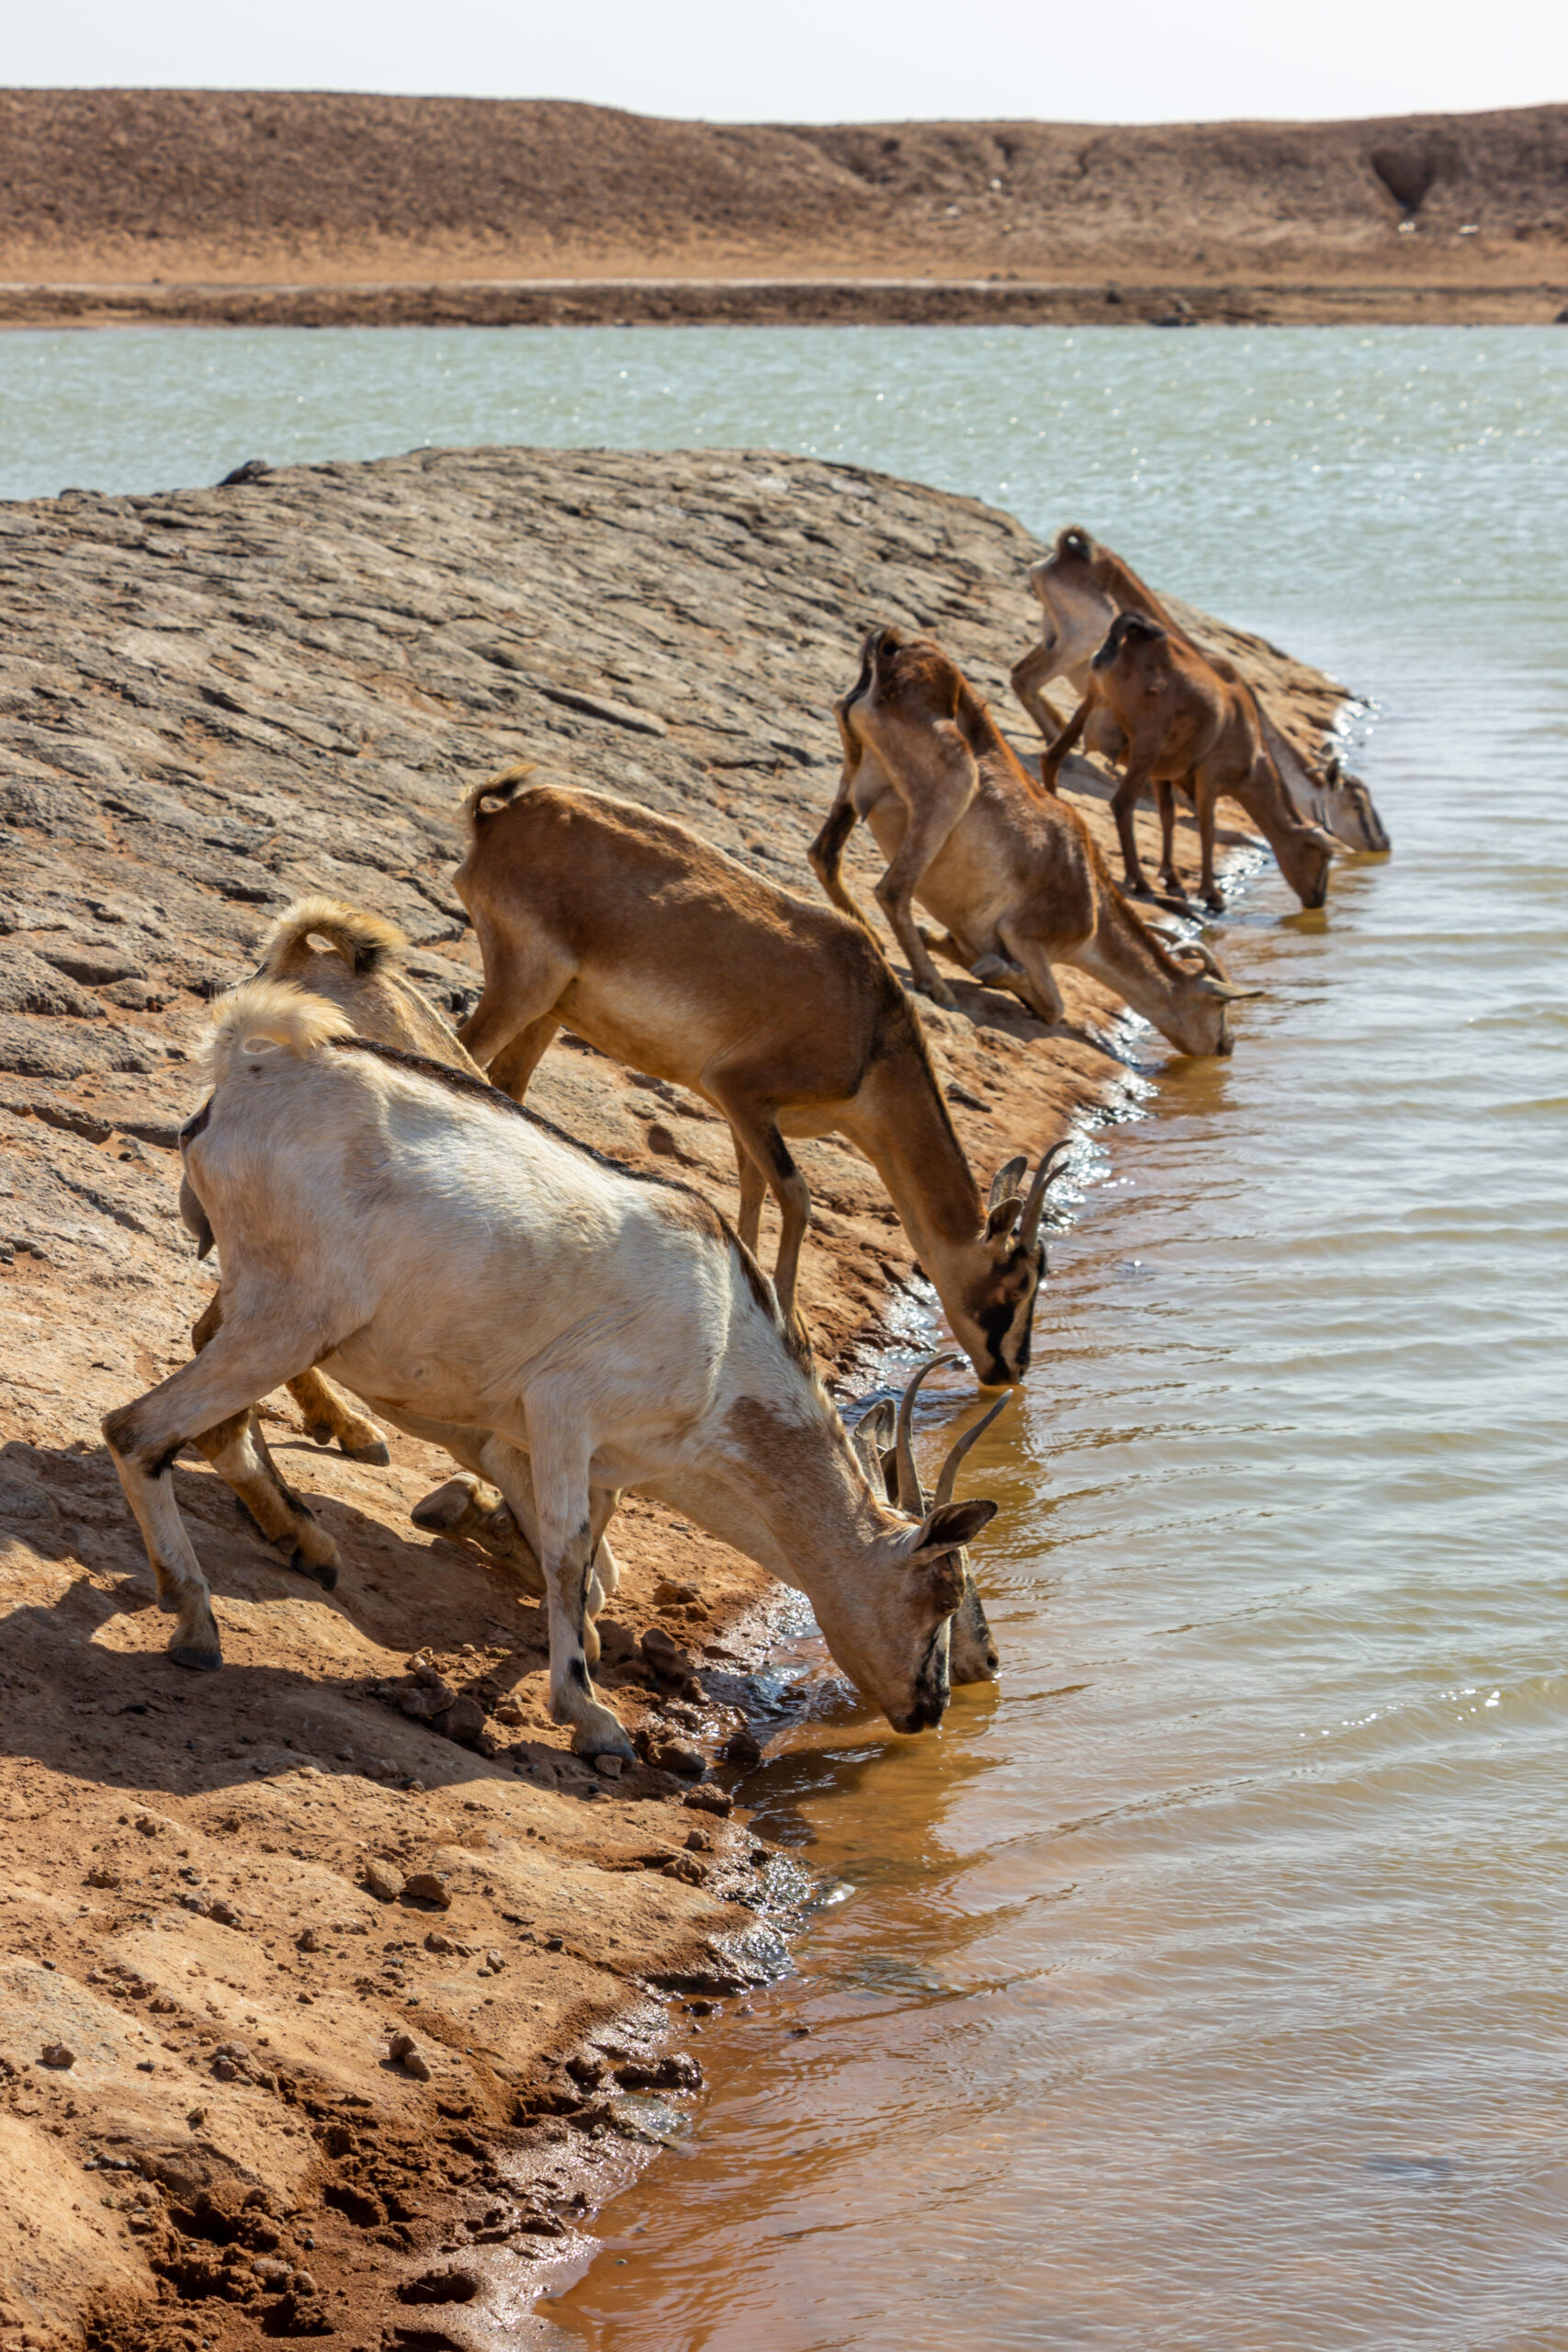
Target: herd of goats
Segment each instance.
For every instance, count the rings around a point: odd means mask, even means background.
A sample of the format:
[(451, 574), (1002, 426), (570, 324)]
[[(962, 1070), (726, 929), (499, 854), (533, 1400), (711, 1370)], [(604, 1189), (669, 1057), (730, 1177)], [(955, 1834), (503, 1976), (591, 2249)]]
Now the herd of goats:
[[(810, 1194), (785, 1139), (837, 1133), (873, 1161), (980, 1384), (1007, 1389), (1027, 1372), (1046, 1191), (1066, 1148), (1002, 1167), (984, 1202), (952, 1125), (915, 1009), (840, 873), (845, 840), (862, 817), (887, 862), (875, 892), (920, 994), (952, 1005), (933, 952), (1054, 1023), (1064, 1012), (1052, 966), (1069, 962), (1105, 982), (1185, 1054), (1226, 1054), (1233, 987), (1209, 948), (1145, 921), (1133, 808), (1151, 789), (1164, 825), (1163, 903), (1186, 904), (1171, 853), (1175, 791), (1195, 803), (1206, 901), (1214, 905), (1214, 802), (1229, 795), (1253, 817), (1304, 905), (1322, 905), (1334, 849), (1389, 846), (1363, 785), (1295, 755), (1232, 664), (1199, 645), (1112, 553), (1071, 529), (1030, 575), (1045, 625), (1012, 680), (1047, 741), (1037, 785), (953, 662), (931, 639), (876, 629), (836, 714), (844, 749), (840, 790), (809, 856), (830, 908), (775, 887), (679, 824), (633, 803), (507, 771), (467, 797), (468, 850), (454, 882), (483, 952), (483, 992), (455, 1032), (408, 980), (401, 935), (375, 915), (314, 898), (288, 909), (270, 933), (258, 973), (215, 1007), (208, 1100), (183, 1130), (182, 1215), (222, 1273), (186, 1365), (103, 1423), (185, 1666), (217, 1668), (220, 1634), (168, 1470), (184, 1444), (195, 1444), (296, 1567), (332, 1589), (337, 1548), (273, 1464), (254, 1408), (286, 1383), (317, 1442), (384, 1463), (384, 1435), (337, 1394), (339, 1381), (392, 1426), (447, 1451), (461, 1472), (414, 1510), (416, 1524), (477, 1544), (547, 1603), (552, 1713), (582, 1756), (633, 1757), (623, 1724), (592, 1684), (596, 1613), (618, 1580), (605, 1531), (623, 1488), (662, 1501), (807, 1596), (834, 1661), (898, 1732), (936, 1724), (953, 1682), (993, 1678), (998, 1662), (965, 1552), (997, 1506), (953, 1497), (958, 1463), (1007, 1396), (957, 1442), (928, 1497), (911, 1444), (915, 1390), (847, 1430), (817, 1375), (795, 1300)], [(703, 1097), (731, 1126), (740, 1182), (738, 1230), (691, 1187), (628, 1170), (522, 1107), (529, 1080), (560, 1024), (610, 1057)], [(1127, 888), (1118, 888), (1087, 824), (1055, 790), (1060, 761), (1077, 741), (1122, 768), (1113, 797)], [(773, 1283), (757, 1264), (763, 1195), (772, 1192), (782, 1225)], [(1043, 693), (1059, 676), (1081, 697), (1065, 724)]]

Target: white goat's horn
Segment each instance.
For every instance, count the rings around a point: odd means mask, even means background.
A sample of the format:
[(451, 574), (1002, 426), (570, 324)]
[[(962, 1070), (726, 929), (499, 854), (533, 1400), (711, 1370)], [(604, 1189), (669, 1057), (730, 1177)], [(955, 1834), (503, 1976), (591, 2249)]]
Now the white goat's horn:
[(943, 1463), (939, 1477), (932, 1508), (940, 1508), (951, 1500), (958, 1469), (966, 1454), (985, 1431), (1011, 1400), (1013, 1392), (1010, 1389), (1004, 1391), (985, 1415), (956, 1441)]
[(953, 1353), (935, 1355), (917, 1369), (908, 1385), (900, 1403), (896, 1433), (896, 1458), (897, 1476), (897, 1506), (917, 1519), (924, 1519), (927, 1506), (913, 1453), (912, 1422), (914, 1401), (923, 1379), (933, 1370), (959, 1364), (964, 1359)]
[(1020, 1218), (1017, 1237), (1020, 1246), (1032, 1249), (1037, 1239), (1043, 1209), (1045, 1192), (1070, 1155), (1073, 1148), (1071, 1140), (1064, 1140), (1050, 1148), (1043, 1157)]

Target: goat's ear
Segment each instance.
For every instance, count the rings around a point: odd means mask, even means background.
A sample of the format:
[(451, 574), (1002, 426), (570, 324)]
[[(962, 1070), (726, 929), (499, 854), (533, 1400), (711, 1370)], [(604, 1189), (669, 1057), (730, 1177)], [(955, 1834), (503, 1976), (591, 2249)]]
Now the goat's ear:
[(985, 1238), (987, 1244), (1010, 1234), (1023, 1205), (1022, 1195), (1015, 1192), (995, 1203), (989, 1209), (985, 1232)]
[(994, 1517), (998, 1507), (991, 1500), (976, 1498), (937, 1505), (928, 1515), (921, 1527), (916, 1550), (910, 1556), (910, 1565), (920, 1562), (926, 1555), (962, 1547), (974, 1540)]
[(1026, 1157), (1021, 1154), (1010, 1159), (998, 1170), (992, 1182), (987, 1197), (988, 1206), (994, 1209), (1010, 1194), (1017, 1194), (1021, 1184), (1028, 1171), (1029, 1162)]

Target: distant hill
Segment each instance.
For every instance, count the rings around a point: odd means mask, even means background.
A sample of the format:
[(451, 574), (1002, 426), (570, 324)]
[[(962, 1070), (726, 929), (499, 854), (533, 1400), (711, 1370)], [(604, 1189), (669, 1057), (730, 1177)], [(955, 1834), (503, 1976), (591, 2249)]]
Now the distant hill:
[(1361, 121), (1104, 127), (1026, 122), (749, 127), (661, 120), (583, 105), (319, 94), (17, 91), (0, 93), (0, 278), (337, 282), (558, 277), (867, 277), (1142, 282), (1525, 287), (1568, 277), (1568, 107)]

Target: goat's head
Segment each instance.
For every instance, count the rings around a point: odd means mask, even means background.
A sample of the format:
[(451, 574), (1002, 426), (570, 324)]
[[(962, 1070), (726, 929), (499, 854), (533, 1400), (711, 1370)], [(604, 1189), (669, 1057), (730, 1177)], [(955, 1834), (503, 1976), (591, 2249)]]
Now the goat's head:
[(1097, 673), (1107, 671), (1125, 655), (1135, 656), (1165, 641), (1169, 634), (1160, 624), (1135, 611), (1121, 611), (1111, 623), (1102, 643), (1093, 656), (1091, 667)]
[(987, 1386), (1008, 1385), (1023, 1379), (1029, 1364), (1035, 1303), (1048, 1267), (1040, 1232), (1046, 1190), (1064, 1164), (1071, 1147), (1060, 1143), (1045, 1153), (1025, 1194), (1028, 1161), (1021, 1156), (1007, 1163), (992, 1182), (985, 1225), (976, 1245), (975, 1262), (957, 1296), (948, 1295), (947, 1303), (954, 1334), (967, 1353), (980, 1381)]
[(1331, 870), (1336, 845), (1333, 837), (1319, 824), (1308, 822), (1276, 840), (1275, 848), (1280, 872), (1305, 910), (1321, 909), (1327, 900)]
[(1179, 972), (1165, 1032), (1181, 1051), (1198, 1057), (1228, 1057), (1234, 1049), (1228, 1028), (1228, 1008), (1233, 1002), (1258, 999), (1265, 991), (1240, 987), (1230, 980), (1218, 956), (1202, 941), (1169, 932), (1150, 922), (1145, 928), (1168, 949)]
[(1311, 771), (1308, 815), (1343, 847), (1356, 854), (1387, 854), (1392, 844), (1366, 784), (1345, 770), (1337, 755), (1330, 757), (1323, 769)]
[[(908, 1384), (897, 1415), (890, 1399), (881, 1399), (856, 1427), (852, 1439), (874, 1491), (880, 1480), (889, 1500), (922, 1521), (932, 1505), (951, 1501), (958, 1466), (976, 1442), (1010, 1401), (1008, 1390), (954, 1443), (943, 1464), (933, 1499), (924, 1494), (914, 1455), (911, 1432), (914, 1398), (927, 1373), (941, 1366), (959, 1364), (958, 1356), (938, 1356), (918, 1369)], [(949, 1670), (951, 1682), (958, 1686), (996, 1679), (1000, 1659), (975, 1580), (965, 1547), (960, 1554), (964, 1589), (950, 1626)]]
[[(898, 1478), (899, 1492), (891, 1508), (885, 1498), (887, 1482), (870, 1439), (850, 1442), (856, 1471), (864, 1481), (878, 1523), (851, 1573), (836, 1576), (811, 1594), (818, 1623), (833, 1658), (896, 1730), (909, 1735), (936, 1725), (945, 1711), (951, 1687), (953, 1619), (966, 1599), (965, 1548), (996, 1513), (989, 1500), (953, 1501), (946, 1469), (929, 1505), (915, 1476)], [(974, 1628), (967, 1626), (962, 1651), (966, 1671), (973, 1670)]]

